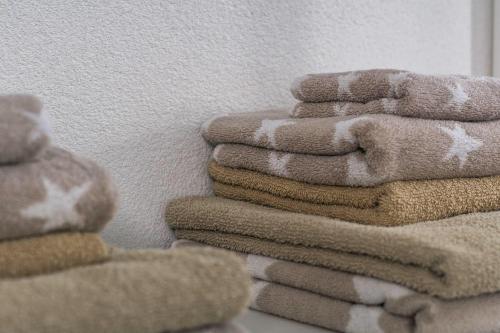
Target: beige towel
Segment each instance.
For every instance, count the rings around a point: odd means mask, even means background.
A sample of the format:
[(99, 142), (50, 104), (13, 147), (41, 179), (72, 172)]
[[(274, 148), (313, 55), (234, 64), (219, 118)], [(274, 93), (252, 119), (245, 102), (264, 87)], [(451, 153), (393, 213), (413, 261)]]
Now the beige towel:
[(374, 113), (383, 113), (403, 116), (436, 119), (442, 119), (466, 121), (482, 121), (500, 118), (500, 80), (489, 77), (471, 77), (456, 75), (425, 75), (395, 70), (383, 70), (376, 69), (338, 73), (312, 74), (296, 79), (292, 86), (292, 92), (296, 98), (304, 102), (298, 103), (293, 111), (293, 115), (297, 117), (327, 117), (343, 115), (358, 115)]
[(116, 207), (116, 191), (107, 173), (93, 162), (76, 156), (64, 150), (52, 147), (45, 150), (31, 162), (6, 166), (0, 166), (0, 195), (2, 203), (0, 210), (1, 221), (0, 226), (0, 240), (38, 235), (56, 231), (78, 231), (95, 232), (101, 230), (112, 217)]
[(248, 303), (250, 280), (241, 260), (235, 256), (224, 251), (209, 249), (180, 249), (169, 251), (156, 250), (127, 252), (119, 251), (110, 263), (73, 269), (54, 274), (16, 280), (0, 280), (0, 319), (2, 331), (21, 333), (54, 333), (58, 332), (85, 333), (152, 333), (167, 332), (223, 323), (239, 314)]
[(375, 187), (351, 187), (312, 185), (243, 169), (235, 169), (222, 166), (211, 160), (208, 169), (214, 181), (215, 195), (237, 200), (242, 200), (295, 212), (325, 216), (366, 224), (392, 226), (444, 218), (466, 213), (500, 210), (500, 177), (461, 178), (442, 180), (400, 181), (383, 184)]
[(197, 197), (173, 200), (167, 208), (167, 221), (178, 237), (243, 252), (262, 255), (361, 274), (400, 284), (420, 292), (450, 299), (500, 291), (500, 240), (498, 236), (500, 229), (499, 212), (469, 214), (441, 220), (388, 228), (356, 224), (317, 216), (292, 213), (242, 202), (214, 197)]
[(282, 111), (270, 111), (224, 116), (205, 122), (203, 135), (211, 143), (217, 146), (214, 151), (214, 159), (221, 165), (237, 168), (242, 168), (313, 184), (362, 186), (371, 186), (392, 181), (490, 176), (500, 174), (500, 120), (480, 123), (431, 120), (384, 115), (369, 115), (351, 117), (292, 119)]
[(33, 158), (43, 150), (49, 143), (49, 127), (42, 111), (42, 103), (36, 97), (29, 95), (0, 95), (0, 164), (8, 164), (17, 163), (29, 160)]
[(109, 259), (108, 248), (99, 235), (88, 233), (57, 233), (38, 237), (20, 239), (0, 242), (0, 278), (9, 278), (22, 277), (40, 274), (45, 274), (78, 266), (81, 266), (103, 262)]

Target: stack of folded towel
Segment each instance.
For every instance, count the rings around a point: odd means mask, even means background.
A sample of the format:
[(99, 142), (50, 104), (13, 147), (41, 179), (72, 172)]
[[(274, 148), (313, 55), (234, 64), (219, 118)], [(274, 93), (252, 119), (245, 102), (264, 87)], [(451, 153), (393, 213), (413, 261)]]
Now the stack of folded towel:
[[(232, 250), (243, 256), (254, 279), (252, 308), (341, 332), (491, 332), (500, 330), (500, 256), (500, 211), (500, 127), (500, 80), (459, 76), (432, 76), (394, 70), (369, 70), (331, 74), (308, 75), (297, 80), (292, 87), (292, 93), (300, 101), (291, 112), (278, 110), (222, 116), (208, 121), (203, 128), (203, 135), (215, 148), (209, 166), (216, 197), (178, 199), (169, 204), (167, 211), (168, 222), (180, 238)], [(194, 245), (179, 241), (178, 245)]]
[(44, 120), (40, 101), (33, 96), (23, 95), (0, 95), (0, 273), (0, 320), (2, 332), (32, 333), (37, 332), (111, 333), (116, 332), (156, 333), (195, 329), (200, 332), (240, 332), (240, 328), (227, 322), (240, 313), (248, 303), (250, 282), (242, 260), (222, 250), (198, 249), (131, 251), (109, 248), (97, 234), (113, 216), (116, 205), (116, 192), (106, 172), (93, 162), (76, 156), (62, 149), (51, 146), (48, 129)]

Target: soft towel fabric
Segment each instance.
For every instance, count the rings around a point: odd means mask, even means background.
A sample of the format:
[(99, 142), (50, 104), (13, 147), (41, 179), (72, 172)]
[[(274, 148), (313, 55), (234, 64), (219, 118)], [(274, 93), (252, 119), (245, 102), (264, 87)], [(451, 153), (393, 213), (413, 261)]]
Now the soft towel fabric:
[[(429, 333), (440, 332), (461, 333), (494, 332), (500, 330), (500, 293), (448, 301), (416, 292), (400, 285), (364, 276), (251, 254), (237, 253), (245, 260), (247, 268), (254, 279), (251, 308), (295, 320), (343, 332), (358, 333), (395, 333), (416, 332)], [(172, 246), (179, 247), (194, 247), (200, 244), (178, 239)]]
[(499, 212), (467, 214), (441, 220), (387, 228), (363, 225), (318, 216), (293, 213), (243, 202), (215, 197), (192, 197), (172, 201), (167, 207), (167, 221), (174, 230), (178, 238), (198, 241), (206, 244), (242, 252), (262, 255), (361, 274), (400, 284), (420, 292), (450, 299), (500, 291), (500, 263)]
[(215, 180), (213, 190), (216, 195), (236, 200), (241, 200), (295, 212), (325, 216), (366, 224), (390, 226), (444, 218), (462, 214), (483, 211), (500, 210), (500, 177), (466, 178), (459, 178), (443, 180), (400, 181), (383, 184), (375, 187), (354, 187), (315, 185), (295, 181), (243, 169), (236, 169), (222, 166), (211, 160), (208, 168), (210, 176)]
[(466, 121), (480, 121), (500, 119), (500, 80), (489, 77), (475, 77), (456, 75), (425, 75), (396, 70), (385, 70), (376, 69), (346, 72), (306, 75), (295, 80), (292, 86), (292, 94), (298, 99), (307, 103), (298, 103), (292, 112), (295, 117), (327, 117), (345, 115), (359, 115), (373, 113), (383, 113), (411, 117)]
[(233, 322), (223, 324), (219, 325), (213, 325), (206, 327), (202, 328), (198, 328), (186, 330), (178, 331), (176, 332), (183, 333), (249, 333), (247, 330), (240, 325)]
[(0, 209), (1, 222), (0, 227), (0, 240), (38, 235), (56, 231), (80, 231), (95, 232), (101, 230), (106, 223), (112, 218), (116, 205), (116, 191), (107, 173), (93, 162), (76, 156), (64, 150), (52, 147), (45, 150), (38, 157), (26, 163), (0, 166), (0, 195), (2, 202)]
[(371, 115), (350, 117), (291, 119), (282, 111), (269, 111), (232, 115), (219, 117), (205, 123), (203, 135), (211, 143), (217, 146), (212, 157), (221, 165), (252, 170), (314, 184), (364, 186), (371, 186), (391, 181), (491, 176), (500, 174), (500, 121), (494, 121), (477, 123), (467, 122), (442, 121), (402, 117), (390, 115)]
[(99, 235), (91, 233), (56, 233), (43, 236), (13, 240), (0, 242), (0, 279), (7, 278), (14, 278), (40, 274), (45, 274), (78, 266), (81, 266), (103, 262), (109, 259), (108, 248)]
[(84, 333), (154, 333), (176, 331), (226, 322), (240, 313), (248, 303), (250, 281), (241, 259), (225, 251), (209, 249), (179, 249), (169, 251), (157, 250), (126, 252), (118, 251), (108, 263), (78, 268), (48, 275), (22, 279), (0, 281), (0, 321), (4, 332), (29, 333), (57, 333), (61, 332)]
[(8, 164), (26, 161), (34, 157), (49, 144), (49, 127), (42, 111), (42, 104), (39, 99), (34, 96), (28, 95), (0, 95), (0, 164)]

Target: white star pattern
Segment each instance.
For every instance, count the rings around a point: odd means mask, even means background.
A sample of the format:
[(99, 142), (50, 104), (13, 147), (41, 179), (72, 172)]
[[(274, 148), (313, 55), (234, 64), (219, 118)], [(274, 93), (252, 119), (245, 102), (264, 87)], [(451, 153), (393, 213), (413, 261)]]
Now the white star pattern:
[(66, 191), (45, 177), (42, 180), (46, 193), (45, 199), (21, 210), (20, 213), (22, 217), (33, 219), (44, 219), (45, 223), (42, 229), (45, 232), (56, 230), (66, 225), (82, 227), (84, 223), (84, 219), (76, 210), (76, 205), (80, 199), (90, 188), (91, 182), (88, 181), (79, 186), (74, 187), (68, 191)]
[(455, 125), (454, 130), (446, 127), (439, 126), (439, 129), (446, 133), (453, 141), (452, 145), (449, 149), (444, 159), (444, 160), (448, 160), (456, 156), (459, 161), (459, 167), (462, 168), (467, 160), (469, 153), (478, 150), (484, 143), (480, 140), (472, 137), (467, 134), (464, 129), (457, 125)]
[(257, 143), (262, 137), (267, 137), (268, 142), (273, 148), (276, 146), (275, 135), (275, 131), (282, 126), (286, 126), (295, 124), (295, 122), (288, 119), (279, 119), (275, 120), (266, 119), (262, 120), (260, 128), (257, 129), (254, 135), (254, 139)]
[(277, 152), (271, 152), (269, 156), (269, 166), (270, 170), (274, 172), (276, 175), (281, 176), (287, 176), (288, 172), (287, 171), (287, 164), (288, 164), (291, 157), (291, 154), (283, 154), (283, 156), (279, 157)]
[(46, 118), (44, 113), (42, 111), (40, 114), (36, 114), (28, 111), (22, 110), (21, 113), (22, 115), (31, 120), (35, 123), (36, 127), (30, 134), (30, 141), (32, 142), (38, 139), (43, 135), (49, 135), (50, 133), (50, 128), (49, 123)]
[(384, 113), (391, 114), (396, 113), (397, 109), (398, 101), (397, 99), (388, 98), (384, 98), (382, 99), (381, 99), (383, 110), (384, 108)]
[(360, 74), (355, 72), (350, 72), (348, 73), (343, 75), (339, 75), (337, 78), (338, 84), (338, 88), (337, 95), (340, 96), (345, 95), (350, 96), (351, 94), (350, 87), (351, 83), (359, 78)]
[(344, 121), (340, 121), (335, 124), (335, 130), (333, 140), (334, 145), (338, 145), (342, 140), (344, 140), (352, 144), (354, 144), (358, 141), (350, 131), (351, 127), (356, 123), (360, 121), (370, 119), (367, 117), (356, 117)]
[(449, 87), (452, 96), (449, 102), (450, 104), (455, 105), (459, 105), (459, 106), (463, 105), (466, 101), (470, 99), (470, 98), (459, 83), (456, 83), (454, 87)]
[(350, 153), (347, 162), (347, 184), (357, 186), (372, 186), (378, 183), (382, 178), (378, 176), (370, 174), (368, 169), (368, 165), (364, 156), (362, 156), (362, 153)]
[(397, 96), (399, 92), (399, 88), (401, 84), (407, 77), (409, 73), (405, 72), (399, 72), (401, 73), (389, 74), (388, 73), (387, 77), (390, 87), (389, 93), (389, 97), (395, 97)]

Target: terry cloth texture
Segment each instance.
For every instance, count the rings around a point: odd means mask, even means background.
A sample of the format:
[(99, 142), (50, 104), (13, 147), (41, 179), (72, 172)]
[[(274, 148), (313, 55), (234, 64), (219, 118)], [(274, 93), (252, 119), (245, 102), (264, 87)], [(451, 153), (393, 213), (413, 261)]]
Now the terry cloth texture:
[(183, 333), (249, 333), (248, 331), (241, 326), (235, 323), (231, 322), (219, 325), (214, 325), (203, 328), (199, 328), (179, 331), (176, 332)]
[[(245, 260), (247, 268), (254, 279), (251, 308), (295, 320), (343, 332), (358, 333), (394, 333), (417, 332), (427, 333), (442, 332), (458, 333), (495, 332), (500, 330), (500, 293), (448, 301), (413, 291), (400, 285), (359, 275), (255, 255), (238, 253)], [(200, 244), (178, 239), (174, 244), (175, 247), (192, 247)]]
[(174, 200), (167, 207), (167, 221), (178, 237), (232, 250), (321, 266), (373, 277), (400, 284), (420, 292), (450, 299), (500, 291), (500, 271), (496, 268), (500, 265), (499, 212), (467, 214), (441, 220), (387, 228), (357, 224), (318, 216), (293, 213), (243, 202), (214, 197), (195, 197)]
[(219, 164), (230, 167), (247, 169), (282, 177), (315, 184), (362, 186), (371, 186), (391, 181), (491, 176), (500, 174), (500, 120), (480, 123), (430, 120), (386, 115), (370, 115), (355, 117), (343, 117), (292, 119), (282, 111), (267, 111), (225, 116), (214, 119), (204, 124), (204, 137), (211, 143), (217, 145), (212, 156)]
[(327, 117), (343, 115), (359, 115), (373, 113), (395, 114), (401, 116), (435, 119), (467, 121), (480, 121), (500, 119), (500, 80), (489, 77), (473, 77), (457, 75), (425, 75), (395, 70), (376, 70), (369, 70), (321, 74), (312, 74), (296, 79), (292, 85), (292, 94), (298, 99), (307, 103), (298, 103), (292, 113), (297, 117)]
[(104, 264), (77, 268), (47, 275), (15, 280), (0, 281), (0, 320), (2, 324), (2, 331), (21, 333), (48, 333), (61, 332), (84, 333), (153, 333), (174, 331), (224, 323), (237, 315), (248, 305), (250, 280), (243, 263), (240, 258), (224, 251), (209, 249), (178, 249), (169, 251), (159, 250), (120, 252), (113, 256), (112, 261)]
[(1, 222), (0, 227), (0, 240), (38, 235), (55, 231), (78, 231), (95, 232), (101, 230), (114, 214), (116, 203), (116, 196), (115, 189), (105, 171), (91, 161), (77, 157), (68, 152), (58, 148), (48, 148), (36, 158), (26, 163), (0, 166), (0, 195), (2, 202), (0, 209)]
[(36, 97), (29, 95), (0, 95), (0, 164), (8, 164), (22, 162), (33, 158), (44, 148), (49, 144), (49, 127), (42, 111), (42, 103)]
[(355, 187), (314, 185), (281, 178), (243, 169), (236, 169), (222, 166), (211, 160), (208, 168), (210, 176), (215, 180), (213, 188), (216, 195), (236, 200), (242, 200), (295, 212), (330, 217), (367, 224), (389, 226), (406, 224), (449, 217), (461, 214), (484, 211), (500, 210), (500, 177), (466, 178), (458, 178), (442, 180), (400, 181), (387, 183), (374, 187)]
[(90, 233), (56, 233), (39, 237), (27, 238), (0, 242), (0, 279), (5, 278), (13, 278), (41, 274), (45, 274), (78, 266), (81, 266), (103, 262), (109, 259), (108, 248), (102, 240), (99, 235)]

